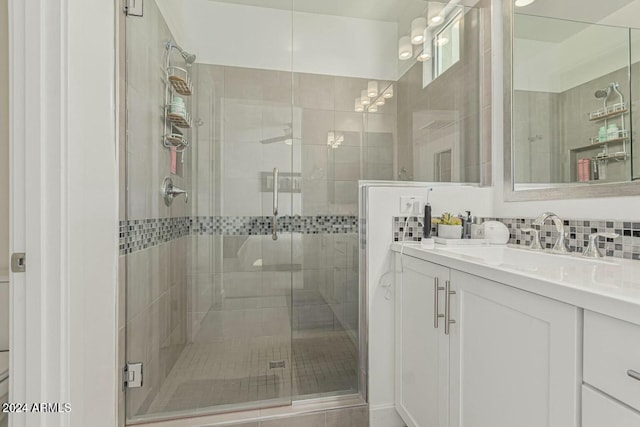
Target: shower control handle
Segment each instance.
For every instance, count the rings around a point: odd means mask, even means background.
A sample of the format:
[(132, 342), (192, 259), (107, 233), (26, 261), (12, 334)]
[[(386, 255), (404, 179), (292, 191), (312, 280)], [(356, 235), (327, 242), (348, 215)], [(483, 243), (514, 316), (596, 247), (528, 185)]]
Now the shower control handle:
[(172, 179), (169, 177), (165, 177), (164, 181), (163, 179), (162, 189), (161, 189), (164, 201), (166, 206), (171, 206), (175, 197), (184, 193), (185, 197), (185, 203), (189, 202), (188, 201), (188, 192), (179, 188), (174, 186)]
[(272, 240), (278, 240), (277, 231), (277, 227), (278, 205), (278, 190), (279, 172), (279, 168), (273, 168), (273, 208), (272, 231)]

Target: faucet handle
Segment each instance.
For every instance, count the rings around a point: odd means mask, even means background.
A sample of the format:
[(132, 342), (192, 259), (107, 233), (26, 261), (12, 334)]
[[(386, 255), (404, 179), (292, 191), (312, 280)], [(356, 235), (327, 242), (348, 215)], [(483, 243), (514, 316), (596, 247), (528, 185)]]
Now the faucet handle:
[(528, 234), (532, 234), (533, 238), (532, 239), (531, 245), (529, 247), (530, 250), (543, 250), (543, 248), (540, 241), (540, 231), (536, 229), (532, 228), (525, 228), (521, 231)]
[(619, 237), (619, 234), (613, 233), (600, 232), (590, 234), (588, 240), (588, 245), (582, 255), (583, 257), (594, 258), (602, 258), (606, 256), (598, 249), (597, 241), (598, 237), (602, 237), (609, 238), (613, 239)]

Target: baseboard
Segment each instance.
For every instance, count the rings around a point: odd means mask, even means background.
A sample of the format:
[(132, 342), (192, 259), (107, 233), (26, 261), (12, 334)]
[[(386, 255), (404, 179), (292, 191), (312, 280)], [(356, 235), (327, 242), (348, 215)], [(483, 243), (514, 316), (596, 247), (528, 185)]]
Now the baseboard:
[(383, 406), (375, 406), (377, 407), (370, 406), (370, 427), (405, 427), (406, 425), (397, 412), (393, 405), (385, 405)]

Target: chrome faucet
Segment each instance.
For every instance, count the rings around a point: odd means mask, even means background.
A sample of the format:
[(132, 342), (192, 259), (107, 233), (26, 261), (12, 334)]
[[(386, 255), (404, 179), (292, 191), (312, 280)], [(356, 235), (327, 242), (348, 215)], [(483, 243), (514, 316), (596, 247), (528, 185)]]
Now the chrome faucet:
[(533, 225), (542, 226), (547, 219), (551, 219), (555, 225), (558, 236), (553, 248), (553, 252), (560, 253), (571, 253), (567, 245), (566, 236), (564, 229), (563, 221), (554, 213), (550, 212), (545, 212), (539, 216), (534, 220)]

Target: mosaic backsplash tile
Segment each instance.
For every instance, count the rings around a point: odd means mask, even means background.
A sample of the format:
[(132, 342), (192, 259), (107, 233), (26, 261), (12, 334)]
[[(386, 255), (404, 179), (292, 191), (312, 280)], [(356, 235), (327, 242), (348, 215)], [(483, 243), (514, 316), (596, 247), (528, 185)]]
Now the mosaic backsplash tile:
[[(608, 256), (620, 258), (640, 260), (640, 222), (575, 219), (564, 220), (564, 230), (568, 235), (568, 244), (571, 251), (576, 252), (581, 252), (587, 247), (589, 234), (598, 232), (617, 233), (620, 237), (613, 239), (599, 238), (598, 247)], [(529, 234), (523, 232), (522, 229), (533, 228), (540, 230), (540, 239), (543, 247), (551, 249), (556, 240), (557, 233), (554, 225), (550, 220), (542, 226), (532, 226), (534, 218), (498, 218), (488, 217), (481, 220), (488, 221), (493, 220), (502, 222), (509, 228), (510, 234), (509, 244), (529, 245), (532, 238)], [(394, 241), (401, 241), (404, 232), (405, 241), (420, 241), (422, 236), (422, 226), (416, 218), (410, 218), (405, 232), (405, 225), (406, 217), (393, 217), (393, 223), (392, 232)]]
[(120, 221), (120, 255), (126, 254), (152, 247), (190, 234), (190, 217), (177, 217), (175, 218), (145, 219), (141, 220)]
[[(120, 221), (120, 254), (123, 255), (141, 250), (192, 234), (233, 236), (238, 235), (270, 235), (272, 231), (272, 216), (256, 216), (236, 217), (209, 216), (205, 217), (186, 217)], [(340, 215), (318, 215), (314, 216), (282, 216), (277, 218), (277, 227), (279, 232), (286, 232), (306, 234), (342, 234), (358, 232), (358, 220), (356, 216)]]

